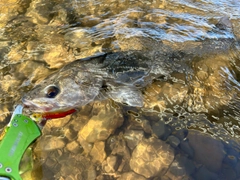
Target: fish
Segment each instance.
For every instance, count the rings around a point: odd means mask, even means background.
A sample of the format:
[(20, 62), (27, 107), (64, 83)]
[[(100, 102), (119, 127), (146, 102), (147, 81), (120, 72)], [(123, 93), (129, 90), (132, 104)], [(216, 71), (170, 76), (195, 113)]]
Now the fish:
[(77, 60), (65, 66), (57, 72), (52, 74), (37, 85), (28, 93), (22, 98), (22, 103), (32, 111), (37, 113), (50, 112), (65, 112), (71, 109), (83, 106), (93, 101), (109, 98), (113, 99), (114, 101), (136, 107), (143, 107), (143, 100), (141, 88), (152, 81), (148, 77), (151, 70), (151, 59), (140, 52), (116, 52), (114, 53), (103, 53), (93, 56)]
[[(221, 39), (207, 39), (197, 42), (190, 42), (190, 46), (183, 44), (188, 48), (178, 50), (160, 41), (151, 41), (148, 46), (151, 47), (146, 51), (126, 51), (101, 53), (96, 55), (76, 60), (66, 65), (62, 68), (49, 76), (38, 84), (30, 91), (23, 96), (22, 100), (23, 104), (33, 112), (38, 113), (46, 113), (48, 119), (65, 116), (61, 113), (69, 114), (69, 112), (74, 112), (73, 109), (86, 105), (96, 100), (111, 99), (116, 102), (135, 107), (142, 107), (144, 103), (142, 90), (156, 79), (163, 76), (167, 77), (174, 72), (184, 73), (193, 71), (191, 63), (195, 57), (205, 56), (209, 54), (214, 54), (223, 53), (229, 50), (235, 40), (233, 35), (229, 38)], [(215, 27), (223, 33), (226, 31), (232, 31), (230, 22), (228, 18), (222, 18)]]

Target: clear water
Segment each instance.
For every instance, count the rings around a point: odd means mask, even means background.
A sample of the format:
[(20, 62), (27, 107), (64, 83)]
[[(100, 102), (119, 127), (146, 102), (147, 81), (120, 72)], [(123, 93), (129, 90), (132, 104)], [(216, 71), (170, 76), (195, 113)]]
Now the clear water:
[[(20, 2), (13, 0), (9, 1), (1, 0), (0, 8), (0, 128), (4, 127), (7, 123), (14, 104), (18, 103), (21, 97), (36, 84), (55, 70), (76, 59), (93, 55), (102, 52), (139, 50), (144, 51), (154, 51), (156, 57), (162, 57), (156, 65), (156, 72), (164, 74), (150, 85), (143, 89), (145, 104), (144, 108), (132, 108), (109, 101), (95, 102), (83, 107), (74, 115), (61, 119), (49, 121), (43, 129), (43, 135), (33, 145), (33, 168), (23, 173), (24, 179), (137, 179), (240, 179), (239, 113), (240, 103), (239, 92), (240, 50), (239, 39), (240, 1), (236, 0), (226, 1), (195, 1), (191, 0), (173, 1), (133, 1), (129, 0), (117, 1), (112, 0), (98, 1), (76, 1), (61, 0), (57, 1), (37, 0)], [(222, 28), (216, 25), (222, 17), (229, 17), (233, 27)], [(143, 156), (143, 163), (137, 162)]]

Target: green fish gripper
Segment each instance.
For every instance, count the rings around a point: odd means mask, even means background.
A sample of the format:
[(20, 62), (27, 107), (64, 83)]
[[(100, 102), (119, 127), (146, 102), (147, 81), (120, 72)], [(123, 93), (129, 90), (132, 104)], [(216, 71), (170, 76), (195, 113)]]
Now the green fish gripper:
[(35, 122), (31, 119), (21, 114), (16, 114), (10, 124), (10, 127), (6, 128), (6, 132), (3, 138), (0, 142), (0, 178), (3, 177), (9, 178), (12, 180), (20, 180), (22, 179), (19, 173), (19, 165), (22, 157), (25, 151), (32, 142), (41, 135), (41, 132), (39, 128)]

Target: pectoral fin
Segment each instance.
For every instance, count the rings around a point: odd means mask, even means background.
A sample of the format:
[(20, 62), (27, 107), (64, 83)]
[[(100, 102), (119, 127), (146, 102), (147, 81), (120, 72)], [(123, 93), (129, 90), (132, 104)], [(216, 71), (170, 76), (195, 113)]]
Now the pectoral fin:
[(126, 104), (130, 106), (138, 107), (142, 107), (143, 105), (143, 99), (141, 91), (140, 91), (137, 89), (136, 88), (123, 86), (123, 87), (114, 88), (114, 89), (109, 91), (107, 94), (107, 96), (113, 99), (114, 101)]

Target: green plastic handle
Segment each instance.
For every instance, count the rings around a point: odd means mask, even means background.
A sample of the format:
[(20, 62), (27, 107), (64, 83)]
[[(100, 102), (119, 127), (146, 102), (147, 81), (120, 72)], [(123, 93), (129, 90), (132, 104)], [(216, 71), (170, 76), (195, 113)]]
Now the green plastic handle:
[(41, 132), (39, 128), (35, 122), (29, 118), (23, 115), (19, 114), (18, 114), (14, 116), (14, 117), (9, 128), (7, 129), (6, 133), (3, 138), (0, 142), (0, 178), (5, 177), (9, 178), (13, 180), (20, 180), (22, 179), (19, 173), (19, 165), (22, 157), (25, 151), (32, 142), (41, 135)]

